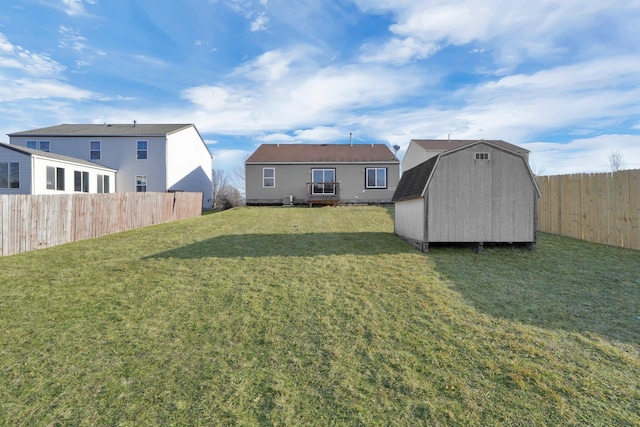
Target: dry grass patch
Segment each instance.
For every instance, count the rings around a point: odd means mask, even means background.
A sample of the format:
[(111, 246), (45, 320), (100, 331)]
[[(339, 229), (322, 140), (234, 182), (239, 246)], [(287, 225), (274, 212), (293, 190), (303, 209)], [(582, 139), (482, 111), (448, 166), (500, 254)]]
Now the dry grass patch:
[(639, 253), (543, 235), (535, 252), (509, 247), (486, 248), (479, 256), (467, 248), (441, 247), (424, 256), (393, 235), (392, 209), (372, 207), (343, 208), (243, 208), (0, 259), (0, 422), (5, 425), (147, 425), (170, 424), (193, 425), (613, 425), (640, 425), (640, 392), (634, 379), (640, 377)]

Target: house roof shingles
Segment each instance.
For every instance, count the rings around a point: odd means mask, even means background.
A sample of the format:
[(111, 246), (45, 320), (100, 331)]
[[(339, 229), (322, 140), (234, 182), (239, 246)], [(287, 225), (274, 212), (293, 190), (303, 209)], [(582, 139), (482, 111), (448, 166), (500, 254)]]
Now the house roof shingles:
[(107, 170), (114, 170), (114, 169), (92, 162), (68, 156), (43, 151), (10, 144), (0, 143), (0, 147), (7, 148), (14, 151), (28, 155), (33, 155), (38, 156), (49, 159), (93, 167), (102, 169)]
[(422, 163), (415, 167), (410, 169), (402, 174), (401, 178), (392, 198), (393, 202), (413, 199), (421, 197), (423, 191), (436, 165), (439, 156), (435, 156)]
[[(449, 150), (462, 147), (482, 140), (455, 140), (433, 139), (412, 139), (411, 141), (416, 143), (419, 146), (426, 150), (435, 150), (440, 151), (445, 150)], [(483, 140), (500, 147), (521, 154), (530, 152), (528, 150), (502, 140)]]
[(399, 161), (387, 146), (383, 144), (355, 144), (351, 145), (345, 144), (263, 144), (246, 160), (246, 164), (257, 163), (341, 163), (364, 162), (382, 162), (399, 163)]
[(163, 136), (194, 125), (191, 124), (93, 124), (63, 124), (58, 125), (9, 134), (10, 137), (104, 137), (133, 136), (144, 137)]

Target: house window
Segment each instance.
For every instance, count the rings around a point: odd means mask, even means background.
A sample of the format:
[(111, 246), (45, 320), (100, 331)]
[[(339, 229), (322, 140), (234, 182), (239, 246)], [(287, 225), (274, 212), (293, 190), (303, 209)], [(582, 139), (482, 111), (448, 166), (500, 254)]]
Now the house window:
[(90, 159), (93, 160), (97, 160), (101, 159), (101, 142), (99, 141), (90, 141)]
[(146, 141), (137, 141), (137, 156), (136, 158), (140, 160), (143, 159), (147, 159), (148, 142)]
[(335, 194), (335, 169), (312, 169), (312, 194)]
[(74, 171), (74, 190), (77, 192), (89, 192), (89, 172)]
[(263, 168), (263, 187), (275, 187), (275, 168)]
[(489, 160), (489, 153), (487, 152), (476, 152), (475, 155), (475, 159), (478, 160)]
[(26, 141), (26, 147), (30, 149), (37, 149), (37, 141)]
[(46, 177), (46, 188), (48, 189), (64, 191), (65, 187), (65, 172), (64, 168), (56, 168), (58, 167), (47, 166)]
[(39, 144), (39, 148), (41, 151), (50, 152), (50, 141), (40, 141)]
[(147, 176), (145, 175), (137, 175), (136, 178), (136, 192), (146, 192), (147, 190)]
[(383, 189), (387, 188), (387, 168), (366, 168), (366, 188), (376, 189)]
[(110, 192), (109, 183), (109, 176), (105, 175), (102, 175), (98, 174), (97, 177), (97, 192), (100, 193), (108, 193)]
[(15, 162), (0, 162), (0, 188), (20, 188), (19, 181), (19, 163)]

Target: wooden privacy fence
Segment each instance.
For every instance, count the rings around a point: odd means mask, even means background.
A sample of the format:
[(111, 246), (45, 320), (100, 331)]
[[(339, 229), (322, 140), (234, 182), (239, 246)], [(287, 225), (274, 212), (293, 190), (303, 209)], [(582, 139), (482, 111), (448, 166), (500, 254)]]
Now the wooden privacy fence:
[(542, 194), (538, 207), (538, 227), (540, 231), (616, 246), (640, 250), (640, 230), (639, 226), (640, 210), (640, 170), (626, 170), (613, 173), (581, 174), (536, 177)]
[(0, 255), (8, 255), (106, 235), (117, 232), (202, 215), (202, 193), (149, 193), (74, 194), (70, 195), (0, 195)]

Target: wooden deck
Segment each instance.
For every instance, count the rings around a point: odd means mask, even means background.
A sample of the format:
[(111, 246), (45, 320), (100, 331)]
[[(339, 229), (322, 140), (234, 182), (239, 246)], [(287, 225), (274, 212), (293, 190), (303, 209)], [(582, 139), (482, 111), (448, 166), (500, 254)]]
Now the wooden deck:
[[(307, 192), (305, 200), (309, 205), (309, 207), (313, 207), (314, 204), (319, 205), (326, 205), (337, 206), (340, 202), (340, 182), (314, 183), (311, 182), (307, 184)], [(318, 188), (319, 185), (323, 190), (326, 186), (330, 186), (334, 191), (330, 193), (323, 193), (313, 192), (314, 188)]]
[(319, 205), (326, 205), (337, 206), (340, 202), (340, 197), (335, 195), (307, 195), (305, 200), (311, 208), (314, 204)]

